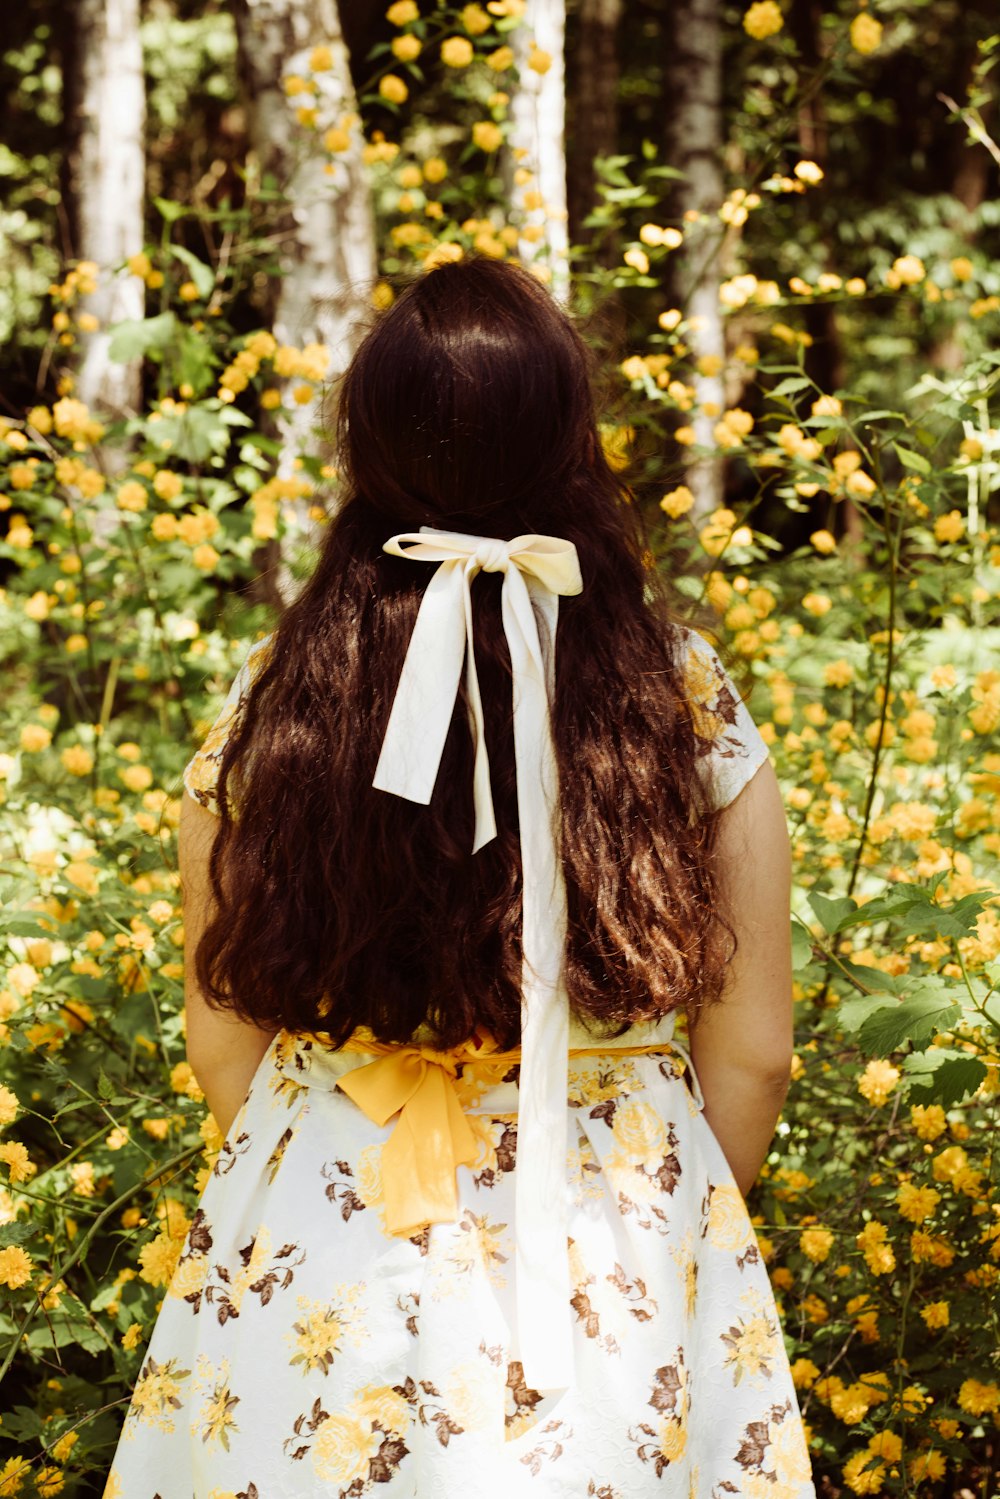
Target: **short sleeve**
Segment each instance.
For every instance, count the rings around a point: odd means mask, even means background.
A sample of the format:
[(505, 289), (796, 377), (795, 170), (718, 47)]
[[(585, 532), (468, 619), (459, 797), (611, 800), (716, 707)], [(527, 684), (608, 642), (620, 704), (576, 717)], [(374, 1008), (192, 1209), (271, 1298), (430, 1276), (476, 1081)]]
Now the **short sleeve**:
[(685, 693), (697, 738), (696, 770), (701, 781), (709, 812), (716, 811), (731, 803), (768, 757), (768, 747), (717, 654), (702, 636), (693, 630), (688, 630), (683, 672)]
[(214, 815), (220, 815), (216, 795), (219, 767), (226, 744), (233, 727), (240, 717), (254, 682), (269, 658), (272, 637), (268, 636), (252, 646), (231, 686), (223, 707), (201, 746), (186, 766), (183, 773), (183, 786), (193, 798)]

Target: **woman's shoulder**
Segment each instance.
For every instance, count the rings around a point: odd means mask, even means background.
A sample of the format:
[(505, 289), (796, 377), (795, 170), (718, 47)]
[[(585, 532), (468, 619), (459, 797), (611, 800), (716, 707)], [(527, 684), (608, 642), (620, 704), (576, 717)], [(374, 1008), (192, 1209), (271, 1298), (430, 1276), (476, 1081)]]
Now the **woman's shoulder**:
[(243, 713), (253, 685), (272, 656), (274, 635), (270, 633), (251, 644), (234, 679), (221, 709), (200, 747), (184, 769), (183, 785), (192, 797), (209, 812), (219, 815), (216, 795), (219, 766), (230, 734)]
[(690, 712), (697, 745), (696, 765), (711, 811), (719, 810), (730, 803), (769, 755), (768, 746), (735, 683), (723, 664), (718, 651), (696, 628), (678, 624), (681, 648), (681, 667), (684, 696)]

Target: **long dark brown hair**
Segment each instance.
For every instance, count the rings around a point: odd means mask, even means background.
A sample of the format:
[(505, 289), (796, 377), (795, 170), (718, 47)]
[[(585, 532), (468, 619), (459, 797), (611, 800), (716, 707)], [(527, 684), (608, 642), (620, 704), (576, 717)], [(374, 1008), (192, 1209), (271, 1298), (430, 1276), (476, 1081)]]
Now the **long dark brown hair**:
[(424, 807), (372, 789), (371, 783), (408, 641), (434, 564), (391, 558), (381, 548), (388, 536), (424, 525), (507, 538), (523, 533), (555, 534), (577, 545), (584, 585), (581, 596), (560, 600), (553, 721), (561, 784), (561, 852), (568, 894), (567, 983), (574, 1013), (597, 1033), (711, 1002), (720, 996), (732, 933), (721, 914), (712, 854), (716, 826), (699, 797), (694, 727), (682, 686), (683, 636), (647, 556), (635, 503), (603, 455), (595, 423), (588, 351), (570, 319), (531, 275), (508, 263), (474, 258), (434, 269), (408, 287), (365, 336), (342, 382), (338, 407), (339, 455), (346, 492), (310, 580), (282, 617), (221, 760), (218, 795), (221, 818), (209, 868), (217, 907), (196, 951), (196, 977), (207, 999), (263, 1026), (328, 1032), (338, 1045), (359, 1025), (386, 1041), (407, 1040), (425, 1022), (439, 1047), (456, 1046), (484, 1028), (505, 1046), (517, 1043), (520, 1023), (521, 885), (509, 656), (500, 622), (500, 575), (480, 573), (472, 586), (477, 656), (499, 836), (473, 856), (472, 750), (464, 694), (460, 693), (431, 804)]

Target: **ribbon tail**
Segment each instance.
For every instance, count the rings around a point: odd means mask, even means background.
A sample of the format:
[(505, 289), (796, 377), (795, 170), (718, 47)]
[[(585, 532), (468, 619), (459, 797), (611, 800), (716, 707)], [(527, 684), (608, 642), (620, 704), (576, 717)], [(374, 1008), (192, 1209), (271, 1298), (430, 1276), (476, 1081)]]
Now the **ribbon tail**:
[(423, 805), (430, 803), (455, 705), (466, 647), (466, 632), (461, 596), (465, 586), (462, 563), (446, 561), (435, 572), (424, 594), (405, 657), (373, 781), (373, 787)]
[[(565, 886), (559, 861), (557, 822), (558, 772), (549, 719), (549, 672), (528, 590), (521, 576), (509, 573), (503, 601), (504, 626), (511, 652), (514, 696), (514, 732), (523, 874), (523, 955), (522, 1061), (519, 1086), (518, 1167), (515, 1189), (518, 1341), (526, 1382), (538, 1391), (559, 1391), (570, 1386), (573, 1367), (573, 1341), (568, 1253), (568, 1210), (566, 1172), (569, 1009), (562, 977), (567, 923)], [(554, 612), (547, 620), (554, 641)]]

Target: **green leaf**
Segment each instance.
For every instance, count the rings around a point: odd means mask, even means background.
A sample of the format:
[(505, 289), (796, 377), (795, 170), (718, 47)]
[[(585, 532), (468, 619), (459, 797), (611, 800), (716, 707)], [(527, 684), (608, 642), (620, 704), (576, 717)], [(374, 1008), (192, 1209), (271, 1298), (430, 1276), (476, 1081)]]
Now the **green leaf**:
[(780, 399), (808, 388), (813, 388), (814, 383), (809, 377), (799, 376), (785, 379), (768, 393), (772, 399)]
[(903, 1068), (910, 1078), (910, 1092), (921, 1092), (927, 1102), (935, 1101), (947, 1108), (959, 1103), (969, 1094), (975, 1091), (987, 1075), (987, 1067), (979, 1059), (965, 1054), (937, 1048), (931, 1048), (924, 1052), (914, 1054), (904, 1059)]
[(796, 971), (805, 967), (812, 961), (813, 954), (811, 933), (798, 917), (793, 917), (791, 931), (792, 965)]
[(154, 196), (153, 201), (162, 218), (169, 224), (175, 222), (189, 211), (185, 205), (179, 204), (163, 198)]
[(846, 925), (856, 912), (857, 904), (852, 897), (831, 897), (816, 891), (810, 891), (808, 899), (824, 930), (832, 935)]
[(842, 1001), (837, 1012), (837, 1017), (845, 1029), (852, 1033), (858, 1033), (864, 1025), (882, 1011), (895, 1009), (899, 1003), (895, 996), (883, 993), (852, 996)]
[(938, 1032), (949, 1028), (961, 1016), (961, 1008), (950, 995), (947, 986), (932, 984), (889, 1007), (882, 1007), (861, 1025), (858, 1038), (860, 1047), (866, 1055), (886, 1056), (908, 1042), (921, 1045)]
[(103, 1067), (99, 1067), (96, 1087), (98, 1095), (101, 1099), (107, 1101), (111, 1099), (115, 1096), (116, 1090), (115, 1086), (105, 1073)]
[(169, 311), (154, 317), (136, 320), (124, 320), (112, 326), (110, 330), (109, 357), (115, 362), (126, 363), (154, 352), (161, 353), (170, 345), (176, 336), (177, 322), (173, 313)]
[(40, 1231), (40, 1225), (23, 1222), (12, 1222), (0, 1225), (0, 1247), (6, 1247), (23, 1244)]
[(892, 445), (901, 463), (907, 468), (923, 475), (929, 475), (932, 470), (929, 461), (922, 455), (905, 448), (894, 442)]
[(185, 247), (177, 245), (170, 245), (170, 252), (174, 257), (182, 262), (190, 271), (192, 280), (197, 287), (200, 295), (204, 299), (208, 299), (211, 295), (215, 285), (215, 275), (212, 269)]

